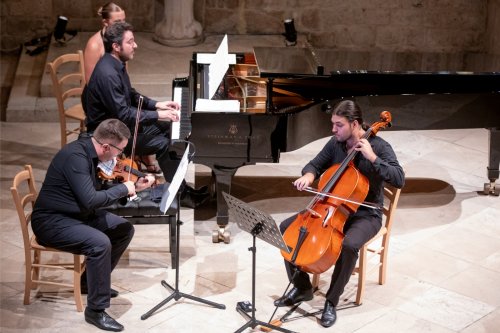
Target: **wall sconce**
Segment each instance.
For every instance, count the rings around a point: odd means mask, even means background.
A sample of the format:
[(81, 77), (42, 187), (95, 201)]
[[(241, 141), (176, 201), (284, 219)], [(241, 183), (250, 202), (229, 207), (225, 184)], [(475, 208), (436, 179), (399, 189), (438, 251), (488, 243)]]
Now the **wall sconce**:
[(285, 36), (285, 42), (286, 46), (292, 46), (296, 45), (297, 41), (297, 32), (295, 29), (294, 23), (294, 19), (288, 19), (284, 20), (285, 33), (282, 34)]

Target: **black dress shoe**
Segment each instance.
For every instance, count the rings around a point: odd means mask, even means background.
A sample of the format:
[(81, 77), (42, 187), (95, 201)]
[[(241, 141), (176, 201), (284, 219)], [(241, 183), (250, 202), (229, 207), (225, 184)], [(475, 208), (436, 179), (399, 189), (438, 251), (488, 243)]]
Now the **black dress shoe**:
[(337, 318), (336, 313), (335, 307), (334, 306), (330, 301), (326, 300), (325, 303), (323, 312), (321, 317), (320, 322), (323, 327), (331, 327), (335, 322)]
[(124, 326), (120, 324), (116, 321), (103, 310), (93, 310), (87, 307), (86, 307), (84, 315), (85, 315), (85, 321), (96, 326), (97, 327), (102, 330), (118, 332), (123, 330)]
[(209, 190), (207, 185), (205, 185), (197, 189), (193, 188), (189, 186), (187, 186), (189, 192), (193, 193), (194, 194), (200, 194), (202, 195), (209, 194)]
[(280, 298), (274, 301), (274, 305), (280, 307), (287, 306), (291, 306), (297, 303), (304, 301), (308, 301), (313, 299), (313, 291), (311, 287), (311, 289), (301, 290), (295, 287), (293, 287), (287, 294)]
[(195, 208), (201, 205), (209, 199), (210, 195), (209, 190), (208, 192), (208, 187), (205, 186), (198, 190), (196, 190), (188, 186), (186, 186), (181, 195), (180, 203), (182, 207)]
[[(112, 288), (110, 288), (110, 297), (112, 298), (116, 298), (119, 294), (120, 293), (116, 290)], [(81, 294), (88, 294), (88, 291), (87, 286), (83, 286), (82, 284), (81, 289)]]

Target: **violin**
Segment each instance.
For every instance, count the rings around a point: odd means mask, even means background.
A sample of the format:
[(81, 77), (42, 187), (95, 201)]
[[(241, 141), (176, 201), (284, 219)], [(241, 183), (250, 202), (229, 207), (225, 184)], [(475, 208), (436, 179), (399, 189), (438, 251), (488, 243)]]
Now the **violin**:
[[(320, 191), (303, 211), (298, 214), (296, 218), (286, 230), (283, 237), (291, 252), (280, 251), (284, 259), (299, 267), (302, 271), (319, 274), (325, 272), (336, 262), (339, 257), (344, 237), (343, 231), (344, 225), (349, 216), (355, 213), (366, 197), (369, 189), (369, 181), (354, 165), (353, 161), (358, 152), (353, 149), (341, 163), (333, 165), (321, 175), (318, 186)], [(372, 135), (376, 135), (379, 130), (390, 126), (391, 120), (391, 114), (387, 111), (383, 111), (380, 115), (380, 122), (375, 122), (364, 134), (362, 138), (366, 139)]]
[(110, 177), (101, 170), (99, 170), (98, 175), (101, 179), (108, 180), (113, 180), (120, 183), (129, 180), (135, 183), (138, 179), (146, 176), (146, 174), (142, 172), (137, 169), (138, 167), (136, 162), (129, 158), (117, 158), (117, 162), (114, 168), (113, 173)]

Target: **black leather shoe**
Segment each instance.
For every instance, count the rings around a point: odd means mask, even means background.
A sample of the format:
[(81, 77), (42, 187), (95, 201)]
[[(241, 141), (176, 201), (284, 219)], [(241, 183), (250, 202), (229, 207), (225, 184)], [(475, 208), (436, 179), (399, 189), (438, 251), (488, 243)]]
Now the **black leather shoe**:
[[(110, 290), (110, 297), (112, 298), (116, 298), (119, 294), (120, 293), (116, 290), (112, 288)], [(88, 291), (87, 286), (83, 286), (82, 284), (81, 289), (81, 294), (88, 294)]]
[(280, 298), (274, 301), (274, 305), (280, 307), (287, 306), (291, 306), (297, 303), (304, 301), (308, 301), (313, 299), (313, 292), (312, 288), (310, 289), (305, 290), (301, 290), (295, 287), (293, 287), (287, 294)]
[(189, 186), (187, 186), (188, 191), (194, 194), (204, 195), (205, 194), (209, 194), (209, 190), (207, 185), (206, 185), (196, 189)]
[(325, 303), (323, 312), (321, 317), (320, 322), (323, 327), (331, 327), (335, 322), (337, 318), (336, 311), (334, 306), (330, 301), (326, 300)]
[(118, 332), (123, 330), (124, 326), (120, 324), (116, 321), (103, 310), (93, 310), (87, 307), (86, 307), (84, 315), (85, 315), (85, 321), (96, 326), (97, 327), (102, 330)]
[(195, 208), (201, 205), (209, 199), (210, 195), (209, 190), (208, 192), (208, 187), (205, 186), (197, 190), (190, 187), (186, 186), (181, 195), (181, 200), (180, 202), (182, 207)]

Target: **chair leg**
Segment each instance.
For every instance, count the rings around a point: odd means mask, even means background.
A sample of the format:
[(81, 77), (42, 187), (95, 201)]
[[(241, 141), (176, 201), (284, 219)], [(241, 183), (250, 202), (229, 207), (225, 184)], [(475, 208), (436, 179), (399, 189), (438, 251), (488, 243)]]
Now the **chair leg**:
[(365, 282), (366, 276), (366, 272), (367, 248), (365, 244), (360, 250), (359, 264), (358, 281), (358, 286), (355, 304), (360, 305), (362, 304), (362, 300), (364, 292)]
[(38, 250), (34, 250), (33, 255), (33, 264), (31, 267), (31, 289), (33, 289), (37, 288), (38, 284), (36, 282), (32, 282), (40, 279), (40, 267), (35, 265), (41, 264), (40, 263), (41, 259), (41, 252)]
[(24, 304), (29, 306), (30, 302), (30, 295), (33, 284), (32, 279), (32, 270), (31, 255), (25, 257), (25, 283), (24, 300)]
[(74, 255), (74, 283), (73, 281), (74, 287), (73, 285), (74, 297), (75, 301), (77, 310), (78, 312), (82, 312), (83, 310), (83, 304), (81, 292), (81, 276), (83, 272), (82, 273), (81, 264), (81, 256), (79, 255)]
[(313, 275), (312, 284), (313, 290), (315, 291), (319, 289), (320, 275), (321, 274), (318, 274), (314, 273)]
[(61, 122), (60, 125), (61, 143), (61, 148), (65, 146), (67, 142), (67, 136), (66, 125), (65, 121), (63, 122)]
[(381, 285), (385, 284), (386, 278), (387, 263), (388, 245), (388, 241), (386, 241), (386, 236), (384, 236), (383, 241), (383, 249), (380, 254), (379, 279), (379, 285)]

